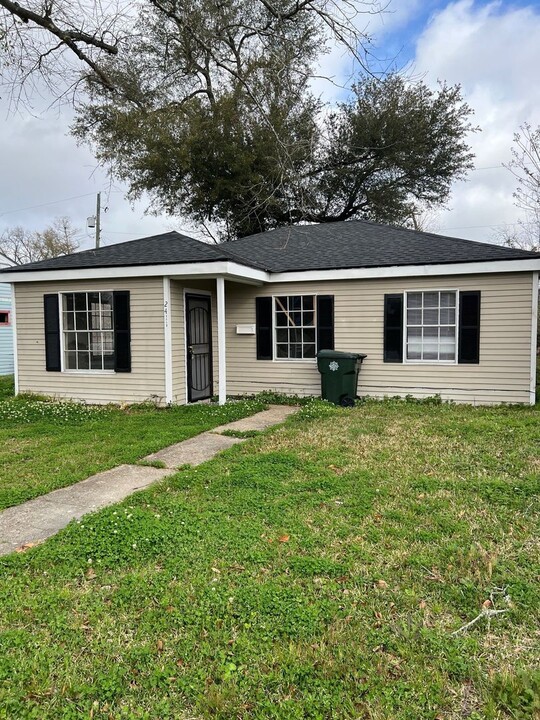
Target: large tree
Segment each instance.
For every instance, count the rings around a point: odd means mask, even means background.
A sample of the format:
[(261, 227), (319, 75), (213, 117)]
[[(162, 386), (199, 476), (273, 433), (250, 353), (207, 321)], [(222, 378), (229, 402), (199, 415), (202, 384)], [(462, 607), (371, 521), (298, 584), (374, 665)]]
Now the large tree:
[(37, 78), (46, 83), (54, 93), (62, 93), (88, 79), (96, 80), (111, 92), (126, 92), (126, 86), (116, 86), (117, 76), (107, 59), (133, 56), (134, 52), (143, 54), (158, 36), (151, 37), (147, 29), (163, 29), (162, 40), (178, 40), (160, 48), (169, 58), (180, 50), (186, 50), (184, 73), (175, 70), (176, 79), (181, 82), (197, 65), (204, 85), (211, 75), (217, 80), (216, 69), (224, 77), (246, 77), (243, 60), (247, 52), (253, 59), (274, 40), (295, 41), (298, 27), (309, 27), (319, 38), (317, 54), (325, 50), (329, 42), (338, 44), (364, 66), (370, 49), (369, 38), (365, 32), (366, 16), (382, 12), (387, 4), (377, 0), (204, 0), (141, 0), (137, 4), (127, 0), (110, 0), (98, 3), (87, 0), (0, 0), (0, 83), (11, 83), (16, 93)]
[(205, 94), (178, 102), (165, 90), (151, 102), (135, 107), (128, 101), (121, 103), (95, 96), (80, 114), (75, 128), (80, 137), (91, 141), (99, 159), (130, 185), (133, 198), (145, 191), (153, 196), (156, 209), (187, 216), (198, 222), (218, 224), (223, 238), (246, 235), (293, 222), (329, 222), (359, 217), (400, 224), (416, 212), (442, 203), (448, 198), (452, 182), (472, 167), (472, 155), (466, 142), (471, 111), (463, 99), (459, 88), (442, 85), (436, 92), (420, 82), (409, 83), (398, 75), (367, 79), (355, 85), (348, 99), (329, 110), (314, 98), (304, 77), (283, 78), (270, 67), (258, 68), (260, 86), (255, 99), (236, 82), (227, 91), (218, 87), (210, 101)]
[[(76, 21), (77, 9), (69, 0), (32, 0), (39, 8), (33, 16), (10, 0), (0, 0), (17, 31), (22, 22), (38, 29), (31, 68), (41, 70), (59, 53), (71, 52), (84, 79), (86, 100), (80, 105), (74, 131), (82, 141), (91, 142), (100, 161), (128, 184), (132, 198), (149, 191), (156, 210), (187, 216), (205, 226), (217, 227), (222, 239), (244, 235), (288, 223), (306, 221), (329, 222), (358, 216), (399, 223), (417, 211), (446, 201), (452, 180), (463, 176), (473, 161), (465, 138), (470, 129), (470, 109), (463, 101), (459, 87), (442, 86), (436, 93), (422, 83), (409, 83), (399, 76), (373, 77), (368, 67), (369, 39), (362, 30), (362, 13), (380, 11), (378, 0), (145, 0), (123, 12), (93, 13), (86, 23)], [(351, 59), (358, 82), (343, 93), (344, 101), (330, 108), (313, 94), (313, 79), (320, 70), (320, 55), (337, 44)], [(16, 76), (25, 65), (25, 37), (15, 34), (11, 25), (6, 32), (20, 52), (9, 50)], [(53, 45), (42, 47), (47, 38)]]

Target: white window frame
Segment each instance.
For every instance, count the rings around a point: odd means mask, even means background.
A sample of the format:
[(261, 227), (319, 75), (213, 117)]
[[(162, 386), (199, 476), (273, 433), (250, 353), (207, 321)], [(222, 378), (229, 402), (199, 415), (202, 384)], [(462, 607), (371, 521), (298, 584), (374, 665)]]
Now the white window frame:
[[(412, 289), (404, 292), (403, 315), (403, 364), (420, 365), (458, 365), (459, 339), (459, 326), (460, 316), (459, 311), (460, 305), (459, 290), (456, 288), (423, 288), (419, 289)], [(445, 293), (443, 292), (455, 293), (456, 300), (455, 313), (455, 360), (414, 359), (407, 359), (407, 332), (408, 328), (407, 319), (408, 295), (418, 293), (428, 293), (430, 292)]]
[[(83, 293), (87, 294), (96, 292), (103, 293), (114, 293), (113, 289), (89, 289), (91, 290), (76, 288), (78, 289), (68, 289), (58, 292), (58, 297), (60, 338), (61, 372), (67, 374), (96, 376), (94, 375), (116, 375), (115, 369), (71, 369), (66, 367), (65, 358), (65, 354), (67, 350), (65, 347), (65, 335), (63, 317), (63, 296), (75, 293)], [(114, 318), (112, 332), (114, 333)]]
[[(273, 362), (280, 363), (307, 363), (314, 364), (318, 361), (316, 357), (318, 336), (317, 329), (317, 293), (297, 293), (285, 292), (272, 295), (272, 346)], [(276, 297), (296, 297), (298, 296), (303, 297), (313, 297), (314, 313), (315, 349), (315, 358), (277, 358), (277, 329), (283, 329), (285, 328), (276, 326)]]

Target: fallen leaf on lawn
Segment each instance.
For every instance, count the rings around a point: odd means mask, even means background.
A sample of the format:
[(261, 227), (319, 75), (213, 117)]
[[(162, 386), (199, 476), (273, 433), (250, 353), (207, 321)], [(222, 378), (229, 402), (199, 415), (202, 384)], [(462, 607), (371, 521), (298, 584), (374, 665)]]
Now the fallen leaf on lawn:
[(29, 543), (25, 543), (19, 547), (14, 550), (18, 553), (22, 553), (31, 548), (36, 546), (41, 543), (37, 542), (27, 542)]
[(488, 599), (483, 602), (482, 607), (487, 609), (487, 608), (491, 607), (492, 603), (491, 600)]
[(162, 652), (164, 648), (164, 644), (163, 640), (159, 639), (157, 642), (157, 648), (158, 652)]
[(343, 468), (341, 468), (335, 465), (329, 465), (329, 469), (331, 469), (334, 473), (338, 475), (342, 475), (344, 472)]
[(279, 542), (284, 543), (289, 541), (290, 537), (289, 535), (283, 535), (278, 538), (278, 540)]
[(388, 584), (385, 580), (381, 579), (379, 579), (376, 584), (376, 587), (383, 589), (388, 588)]
[(91, 580), (96, 578), (96, 573), (94, 569), (90, 567), (86, 572), (85, 575), (88, 580)]

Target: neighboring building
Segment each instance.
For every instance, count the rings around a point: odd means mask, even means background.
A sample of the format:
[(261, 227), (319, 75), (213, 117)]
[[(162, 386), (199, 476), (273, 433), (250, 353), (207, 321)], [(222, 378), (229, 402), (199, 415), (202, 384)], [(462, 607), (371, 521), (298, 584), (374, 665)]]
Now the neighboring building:
[(10, 285), (6, 283), (0, 283), (0, 375), (13, 374), (14, 370), (13, 343), (12, 312), (11, 289)]
[(360, 396), (411, 395), (419, 398), (437, 394), (446, 400), (476, 403), (534, 403), (538, 293), (539, 254), (365, 222), (351, 222), (283, 228), (218, 246), (206, 244), (174, 232), (8, 269), (2, 276), (14, 284), (19, 389), (94, 402), (136, 402), (153, 398), (163, 403), (186, 403), (219, 394), (219, 399), (266, 390), (303, 395), (319, 395), (320, 381), (315, 358), (317, 350), (327, 348), (366, 353), (358, 389)]

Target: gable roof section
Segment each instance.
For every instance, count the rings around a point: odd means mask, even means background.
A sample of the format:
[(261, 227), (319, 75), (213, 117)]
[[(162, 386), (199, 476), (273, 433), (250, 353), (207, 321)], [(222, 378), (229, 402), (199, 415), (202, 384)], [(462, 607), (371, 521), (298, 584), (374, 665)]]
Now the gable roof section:
[(281, 272), (418, 265), (424, 265), (531, 259), (540, 257), (538, 253), (384, 225), (363, 221), (347, 221), (335, 223), (287, 227), (243, 238), (227, 243), (226, 250), (240, 262), (250, 263), (255, 262), (266, 270), (276, 273)]

